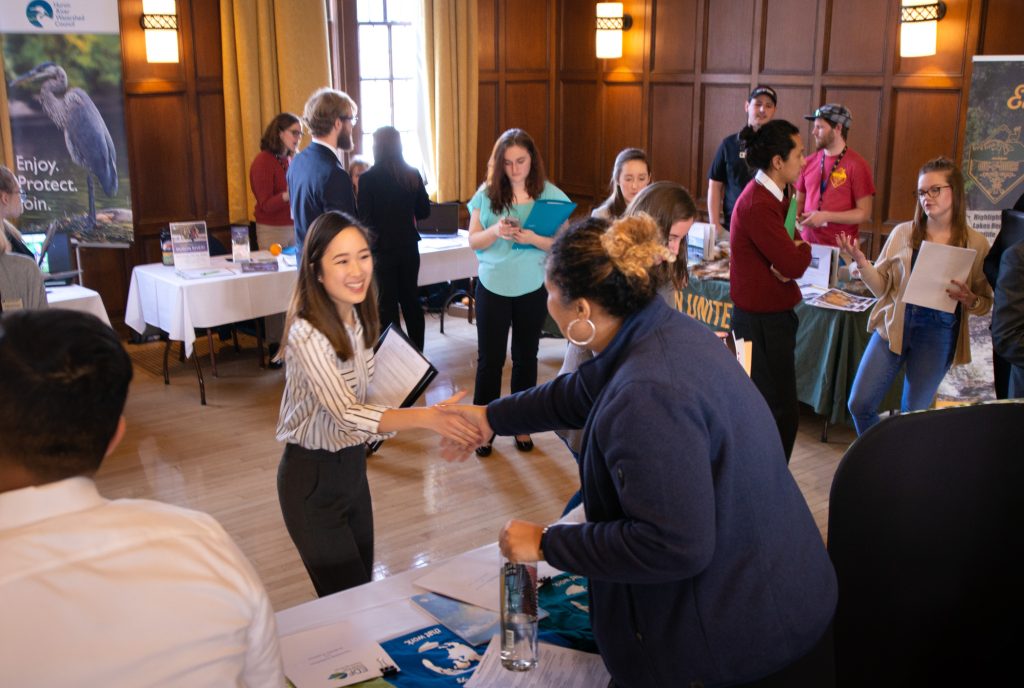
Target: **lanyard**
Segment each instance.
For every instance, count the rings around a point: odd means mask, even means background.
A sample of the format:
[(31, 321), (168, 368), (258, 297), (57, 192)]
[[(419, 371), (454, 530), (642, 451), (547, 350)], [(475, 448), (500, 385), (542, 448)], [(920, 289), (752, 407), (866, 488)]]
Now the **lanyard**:
[(834, 162), (831, 170), (827, 178), (824, 174), (825, 159), (827, 155), (827, 150), (823, 152), (820, 163), (820, 189), (817, 210), (821, 211), (824, 194), (831, 176), (836, 171), (847, 151), (847, 146), (845, 146)]

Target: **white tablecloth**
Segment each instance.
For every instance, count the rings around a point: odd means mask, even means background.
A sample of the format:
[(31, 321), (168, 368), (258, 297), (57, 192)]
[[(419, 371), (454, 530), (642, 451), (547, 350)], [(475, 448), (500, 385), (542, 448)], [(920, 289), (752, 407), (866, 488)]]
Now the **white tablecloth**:
[(419, 286), (473, 277), (477, 275), (478, 262), (475, 253), (468, 245), (468, 232), (460, 229), (457, 237), (438, 237), (422, 238), (418, 245), (421, 261), (418, 279)]
[[(141, 334), (148, 324), (167, 332), (170, 339), (185, 342), (186, 357), (192, 353), (196, 327), (208, 328), (284, 312), (288, 309), (298, 270), (282, 261), (279, 272), (243, 273), (224, 258), (212, 258), (210, 267), (231, 269), (234, 274), (197, 279), (186, 279), (176, 275), (174, 267), (155, 264), (136, 266), (133, 270), (125, 315), (125, 324)], [(468, 234), (461, 230), (457, 237), (425, 239), (419, 242), (421, 261), (418, 284), (423, 285), (471, 277), (477, 275), (477, 258), (468, 244)]]
[(223, 258), (213, 258), (210, 268), (225, 268), (238, 271), (228, 275), (186, 280), (176, 274), (174, 267), (155, 264), (136, 266), (133, 270), (124, 320), (128, 326), (142, 334), (147, 324), (167, 332), (170, 339), (184, 342), (186, 355), (191, 355), (197, 327), (209, 328), (286, 311), (297, 277), (296, 268), (282, 264), (278, 272), (262, 272), (244, 273)]
[(109, 326), (110, 322), (100, 295), (96, 291), (77, 285), (69, 285), (67, 286), (56, 286), (46, 287), (46, 293), (48, 304), (51, 308), (75, 310), (93, 314)]

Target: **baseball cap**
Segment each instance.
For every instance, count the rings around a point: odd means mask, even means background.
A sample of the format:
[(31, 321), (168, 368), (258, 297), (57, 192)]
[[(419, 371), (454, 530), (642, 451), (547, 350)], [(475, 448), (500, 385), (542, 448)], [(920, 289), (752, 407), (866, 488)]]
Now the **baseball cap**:
[(748, 102), (761, 95), (766, 95), (772, 100), (774, 105), (777, 105), (777, 95), (774, 89), (765, 85), (757, 85), (751, 92), (748, 98)]
[(824, 119), (834, 125), (842, 125), (848, 128), (852, 122), (852, 115), (849, 109), (842, 104), (830, 103), (821, 106), (815, 110), (812, 114), (805, 115), (804, 119), (812, 121), (819, 118)]

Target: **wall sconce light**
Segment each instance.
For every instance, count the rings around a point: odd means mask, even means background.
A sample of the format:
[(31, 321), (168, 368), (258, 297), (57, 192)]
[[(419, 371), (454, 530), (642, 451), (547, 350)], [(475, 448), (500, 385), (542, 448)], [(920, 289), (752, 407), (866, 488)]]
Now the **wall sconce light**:
[(633, 20), (631, 16), (623, 13), (623, 2), (597, 2), (596, 7), (596, 56), (600, 59), (620, 58), (622, 54), (622, 32), (631, 28)]
[(140, 22), (145, 34), (147, 63), (175, 63), (179, 62), (176, 4), (175, 0), (143, 0), (143, 12)]
[(901, 27), (900, 38), (900, 57), (918, 57), (935, 55), (937, 39), (937, 22), (945, 16), (947, 7), (945, 2), (931, 2), (931, 0), (902, 0), (900, 20)]

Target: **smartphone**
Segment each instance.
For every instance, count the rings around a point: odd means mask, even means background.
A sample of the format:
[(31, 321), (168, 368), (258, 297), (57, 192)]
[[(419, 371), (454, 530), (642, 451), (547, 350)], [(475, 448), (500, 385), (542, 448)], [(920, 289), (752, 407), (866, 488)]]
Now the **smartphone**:
[(506, 216), (503, 220), (508, 224), (519, 228), (521, 224), (519, 218), (512, 216)]

